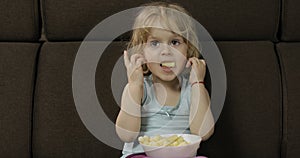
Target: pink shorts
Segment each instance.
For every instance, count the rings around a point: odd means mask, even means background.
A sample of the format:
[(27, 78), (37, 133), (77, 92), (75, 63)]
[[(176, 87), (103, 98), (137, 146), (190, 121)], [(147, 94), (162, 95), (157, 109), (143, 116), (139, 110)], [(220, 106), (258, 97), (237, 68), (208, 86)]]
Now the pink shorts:
[[(139, 153), (137, 154), (133, 154), (126, 157), (127, 158), (152, 158), (145, 155), (147, 154), (143, 153)], [(197, 156), (194, 158), (206, 158), (208, 157), (202, 156)]]

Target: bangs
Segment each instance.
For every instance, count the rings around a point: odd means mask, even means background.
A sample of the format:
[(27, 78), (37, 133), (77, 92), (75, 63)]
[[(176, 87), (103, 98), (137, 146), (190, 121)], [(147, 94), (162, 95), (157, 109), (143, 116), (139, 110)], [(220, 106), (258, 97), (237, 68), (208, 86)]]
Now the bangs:
[[(184, 13), (177, 11), (173, 9), (162, 7), (157, 7), (149, 6), (146, 10), (148, 11), (146, 12), (142, 12), (138, 18), (137, 16), (137, 22), (134, 27), (137, 28), (158, 28), (170, 31), (174, 33), (184, 37), (184, 36), (187, 37), (190, 23), (188, 19), (185, 15)], [(147, 29), (146, 29), (146, 30), (150, 31)]]

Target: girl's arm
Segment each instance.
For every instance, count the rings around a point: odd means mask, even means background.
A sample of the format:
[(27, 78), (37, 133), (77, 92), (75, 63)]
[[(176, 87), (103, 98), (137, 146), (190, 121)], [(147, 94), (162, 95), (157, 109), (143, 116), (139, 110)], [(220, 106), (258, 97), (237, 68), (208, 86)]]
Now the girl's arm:
[(214, 120), (210, 107), (210, 98), (204, 84), (200, 83), (199, 83), (192, 85), (191, 92), (191, 97), (190, 118), (190, 129), (192, 134), (194, 134), (198, 135), (202, 137), (202, 140), (206, 140), (213, 134), (214, 130)]
[(124, 61), (127, 71), (128, 83), (123, 91), (121, 103), (121, 109), (118, 115), (116, 122), (116, 132), (122, 141), (126, 142), (130, 142), (134, 141), (137, 137), (139, 133), (141, 124), (141, 102), (143, 95), (143, 71), (141, 65), (146, 62), (142, 54), (134, 54), (129, 59), (127, 51), (124, 51)]
[(143, 94), (143, 85), (129, 84), (127, 84), (123, 92), (121, 104), (121, 109), (117, 118), (116, 123), (116, 131), (121, 140), (125, 142), (131, 142), (135, 140), (139, 134), (141, 121), (141, 101)]
[(186, 67), (192, 67), (190, 77), (190, 83), (192, 84), (191, 91), (191, 95), (190, 116), (189, 120), (191, 133), (194, 134), (198, 135), (202, 137), (202, 140), (206, 140), (213, 134), (214, 130), (214, 120), (210, 107), (210, 98), (206, 89), (203, 83), (199, 83), (193, 84), (196, 82), (200, 81), (204, 81), (204, 79), (206, 71), (206, 64), (204, 60), (200, 60), (195, 57), (193, 57), (188, 60)]

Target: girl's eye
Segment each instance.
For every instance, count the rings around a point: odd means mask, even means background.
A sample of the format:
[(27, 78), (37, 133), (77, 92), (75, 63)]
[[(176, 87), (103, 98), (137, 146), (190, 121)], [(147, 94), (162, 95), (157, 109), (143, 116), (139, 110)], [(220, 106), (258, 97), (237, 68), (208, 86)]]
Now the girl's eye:
[(150, 41), (150, 46), (153, 47), (158, 47), (160, 45), (159, 41), (155, 41), (157, 40), (153, 41)]
[(177, 46), (181, 44), (179, 40), (172, 40), (171, 42), (171, 46)]

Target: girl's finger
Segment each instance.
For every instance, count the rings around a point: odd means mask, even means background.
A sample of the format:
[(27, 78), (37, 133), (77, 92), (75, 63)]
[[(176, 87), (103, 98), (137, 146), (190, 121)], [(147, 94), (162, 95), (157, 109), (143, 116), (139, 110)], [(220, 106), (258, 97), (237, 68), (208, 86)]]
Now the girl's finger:
[(191, 62), (192, 58), (189, 58), (188, 62), (187, 60), (186, 68), (188, 68), (193, 64)]
[(142, 55), (139, 54), (135, 54), (131, 56), (130, 59), (131, 64), (135, 64), (137, 59)]
[(198, 63), (198, 59), (196, 58), (191, 58), (191, 66), (195, 68), (197, 67)]
[(128, 57), (128, 53), (125, 49), (124, 52), (124, 61), (126, 68), (130, 62)]
[(138, 67), (145, 63), (146, 63), (146, 59), (142, 57), (140, 58), (138, 58), (136, 62), (136, 66), (138, 66)]
[(196, 63), (199, 64), (201, 63), (200, 60), (201, 59), (195, 58)]
[(201, 59), (200, 61), (199, 59), (199, 62), (204, 64), (205, 67), (206, 65), (206, 64), (205, 60)]

